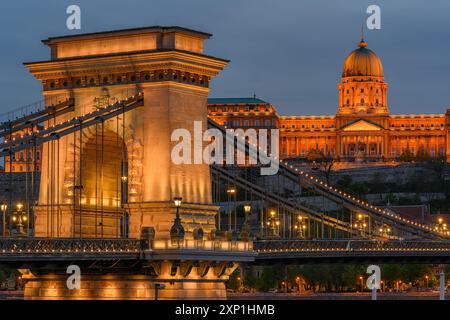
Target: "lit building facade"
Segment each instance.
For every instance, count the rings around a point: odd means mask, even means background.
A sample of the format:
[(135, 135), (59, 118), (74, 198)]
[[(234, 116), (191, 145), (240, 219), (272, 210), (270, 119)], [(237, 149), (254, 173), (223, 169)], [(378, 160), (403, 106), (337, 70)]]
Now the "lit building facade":
[[(11, 157), (8, 155), (4, 157), (4, 172), (37, 172), (41, 170), (41, 164), (42, 146), (40, 145), (35, 147), (31, 147), (28, 149), (22, 150), (15, 153)], [(31, 133), (31, 129), (24, 129), (12, 135), (12, 138), (16, 138), (28, 133)]]
[(338, 86), (339, 97), (336, 115), (302, 116), (280, 116), (271, 104), (256, 98), (209, 99), (209, 116), (220, 124), (233, 128), (256, 128), (265, 125), (280, 129), (280, 153), (283, 158), (306, 157), (311, 150), (319, 150), (325, 154), (344, 162), (362, 161), (371, 162), (394, 160), (406, 153), (412, 156), (420, 154), (436, 158), (441, 157), (450, 162), (450, 109), (444, 114), (391, 114), (388, 105), (388, 85), (385, 80), (381, 61), (374, 51), (367, 48), (367, 44), (362, 37), (357, 48), (348, 55), (343, 66), (341, 80)]

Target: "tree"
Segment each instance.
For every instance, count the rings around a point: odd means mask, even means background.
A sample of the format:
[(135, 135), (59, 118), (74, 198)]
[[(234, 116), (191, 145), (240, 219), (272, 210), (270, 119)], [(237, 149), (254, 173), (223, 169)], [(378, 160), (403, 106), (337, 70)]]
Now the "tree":
[(308, 152), (307, 159), (313, 169), (318, 169), (325, 177), (328, 185), (330, 182), (330, 178), (333, 166), (335, 161), (334, 157), (329, 154), (325, 155), (320, 149), (313, 149)]
[(412, 162), (415, 158), (414, 156), (409, 149), (406, 149), (398, 159), (401, 162)]
[(240, 271), (241, 270), (237, 269), (230, 275), (228, 282), (227, 283), (227, 288), (235, 291), (235, 290), (239, 289), (241, 281), (238, 279), (240, 276)]
[(262, 285), (261, 289), (264, 291), (267, 291), (275, 287), (277, 282), (277, 273), (275, 267), (271, 266), (264, 268), (262, 274), (261, 279), (262, 277)]

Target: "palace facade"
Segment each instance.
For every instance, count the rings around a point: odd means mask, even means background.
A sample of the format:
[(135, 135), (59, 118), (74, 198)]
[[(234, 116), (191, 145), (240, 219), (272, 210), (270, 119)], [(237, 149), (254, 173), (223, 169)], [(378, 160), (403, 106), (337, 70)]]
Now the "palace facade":
[(258, 98), (218, 98), (208, 99), (209, 117), (220, 124), (230, 128), (280, 128), (280, 152), (283, 158), (306, 157), (311, 150), (318, 150), (343, 162), (374, 162), (394, 160), (407, 153), (413, 156), (421, 154), (436, 158), (441, 157), (450, 163), (450, 108), (443, 114), (390, 114), (388, 103), (388, 85), (385, 80), (381, 61), (374, 51), (367, 48), (367, 44), (362, 37), (357, 48), (348, 55), (343, 65), (341, 81), (338, 85), (339, 97), (336, 115), (300, 116), (280, 116), (273, 105)]

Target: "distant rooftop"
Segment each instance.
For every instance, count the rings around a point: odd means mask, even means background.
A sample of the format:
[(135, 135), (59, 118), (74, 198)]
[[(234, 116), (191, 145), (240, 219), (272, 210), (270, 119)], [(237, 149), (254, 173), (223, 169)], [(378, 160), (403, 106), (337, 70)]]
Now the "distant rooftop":
[(208, 104), (267, 104), (269, 103), (265, 101), (258, 98), (252, 97), (245, 97), (243, 98), (209, 98), (208, 100)]

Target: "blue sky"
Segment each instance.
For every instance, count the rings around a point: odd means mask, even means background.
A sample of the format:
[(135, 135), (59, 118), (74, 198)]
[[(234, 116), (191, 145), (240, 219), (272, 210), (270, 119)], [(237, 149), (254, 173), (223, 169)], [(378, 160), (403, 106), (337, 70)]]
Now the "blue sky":
[[(359, 38), (360, 28), (367, 16), (366, 9), (371, 3), (381, 6), (382, 30), (366, 31), (366, 42), (382, 59), (386, 80), (389, 84), (389, 105), (392, 113), (444, 113), (450, 104), (450, 0), (423, 1), (413, 0), (377, 1), (353, 0), (164, 0), (92, 0), (88, 1), (62, 0), (8, 0), (1, 3), (0, 36), (1, 43), (0, 82), (2, 98), (1, 113), (40, 99), (40, 85), (23, 67), (22, 62), (48, 59), (50, 50), (39, 41), (52, 36), (156, 25), (177, 25), (212, 33), (213, 37), (207, 43), (205, 53), (232, 60), (225, 70), (213, 81), (210, 97), (235, 97), (256, 95), (274, 104), (281, 114), (334, 114), (337, 106), (337, 87), (343, 62), (348, 53), (355, 48)], [(82, 31), (70, 31), (66, 29), (66, 7), (71, 4), (80, 5), (82, 12)]]

